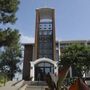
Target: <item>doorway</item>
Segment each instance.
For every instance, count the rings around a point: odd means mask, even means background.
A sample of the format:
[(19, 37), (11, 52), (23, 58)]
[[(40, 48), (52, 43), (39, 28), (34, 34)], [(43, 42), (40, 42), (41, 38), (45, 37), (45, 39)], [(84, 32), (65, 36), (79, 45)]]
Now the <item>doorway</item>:
[(41, 63), (37, 63), (35, 66), (35, 81), (44, 81), (45, 76), (48, 72), (49, 73), (53, 74), (54, 72), (54, 65), (48, 62), (39, 62)]

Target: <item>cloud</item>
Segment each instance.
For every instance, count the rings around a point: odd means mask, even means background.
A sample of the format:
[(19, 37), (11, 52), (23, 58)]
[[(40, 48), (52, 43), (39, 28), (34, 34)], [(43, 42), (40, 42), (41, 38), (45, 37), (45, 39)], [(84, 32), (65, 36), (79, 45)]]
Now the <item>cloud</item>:
[(21, 35), (20, 42), (23, 43), (34, 43), (34, 37), (24, 36), (26, 35)]

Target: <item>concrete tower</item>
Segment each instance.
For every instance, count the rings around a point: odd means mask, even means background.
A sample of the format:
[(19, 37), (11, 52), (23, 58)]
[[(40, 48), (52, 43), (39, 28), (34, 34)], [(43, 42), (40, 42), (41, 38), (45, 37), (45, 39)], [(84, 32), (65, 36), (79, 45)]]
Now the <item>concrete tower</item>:
[(56, 49), (55, 45), (56, 41), (55, 43), (55, 16), (54, 9), (48, 8), (39, 8), (41, 9), (36, 9), (36, 24), (35, 39), (35, 60), (39, 58), (44, 58), (42, 57), (48, 58), (54, 60), (55, 60), (56, 54), (56, 52), (55, 47)]
[[(47, 73), (51, 73), (53, 74), (57, 72), (57, 62), (59, 57), (58, 55), (59, 49), (58, 47), (58, 51), (56, 46), (59, 46), (56, 44), (58, 44), (55, 39), (55, 14), (54, 9), (48, 8), (39, 8), (41, 9), (36, 9), (36, 20), (35, 35), (35, 45), (34, 43), (32, 44), (25, 44), (24, 47), (25, 48), (24, 51), (24, 56), (23, 71), (23, 79), (25, 80), (29, 80), (31, 76), (32, 77), (32, 81), (37, 81), (39, 79), (40, 81), (44, 81), (44, 78)], [(57, 54), (56, 52), (57, 50)]]

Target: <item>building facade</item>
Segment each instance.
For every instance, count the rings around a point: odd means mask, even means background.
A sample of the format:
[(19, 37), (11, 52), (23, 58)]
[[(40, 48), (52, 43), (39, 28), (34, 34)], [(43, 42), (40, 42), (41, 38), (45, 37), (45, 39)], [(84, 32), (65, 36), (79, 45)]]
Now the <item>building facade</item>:
[(66, 41), (60, 41), (60, 50), (62, 54), (63, 50), (63, 49), (69, 46), (74, 44), (78, 44), (88, 46), (90, 46), (90, 40), (70, 40)]
[(39, 80), (44, 81), (45, 76), (47, 73), (56, 74), (57, 74), (58, 70), (57, 66), (57, 62), (59, 61), (60, 48), (59, 47), (59, 42), (56, 42), (55, 31), (55, 10), (50, 8), (39, 8), (41, 9), (36, 9), (36, 20), (35, 37), (35, 43), (24, 44), (24, 55), (23, 72), (23, 79), (26, 80), (30, 80), (32, 77), (32, 81), (37, 81)]
[[(64, 48), (69, 46), (70, 45), (75, 44), (79, 44), (83, 45), (90, 46), (90, 41), (88, 40), (83, 40), (61, 41), (56, 41), (55, 30), (55, 10), (51, 8), (38, 8), (40, 9), (36, 9), (36, 19), (35, 36), (35, 43), (30, 43), (24, 44), (24, 54), (23, 71), (23, 79), (26, 80), (39, 81), (37, 80), (44, 81), (45, 75), (48, 73), (54, 74), (58, 74), (58, 69), (57, 65), (59, 60), (60, 60), (60, 53), (63, 53)], [(70, 68), (70, 77), (72, 77), (72, 71)]]

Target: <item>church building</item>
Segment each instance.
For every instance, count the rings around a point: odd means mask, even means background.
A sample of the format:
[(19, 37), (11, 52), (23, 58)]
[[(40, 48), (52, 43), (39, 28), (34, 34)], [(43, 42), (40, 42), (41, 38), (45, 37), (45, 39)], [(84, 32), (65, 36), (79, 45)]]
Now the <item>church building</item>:
[(55, 10), (51, 8), (38, 8), (40, 9), (36, 9), (36, 19), (35, 36), (35, 43), (32, 43), (24, 44), (24, 54), (23, 71), (23, 78), (24, 80), (28, 80), (32, 79), (32, 81), (36, 81), (41, 80), (39, 81), (44, 81), (44, 78), (47, 73), (56, 74), (58, 74), (58, 69), (57, 64), (59, 60), (60, 53), (60, 49), (59, 42), (56, 41), (55, 30)]

